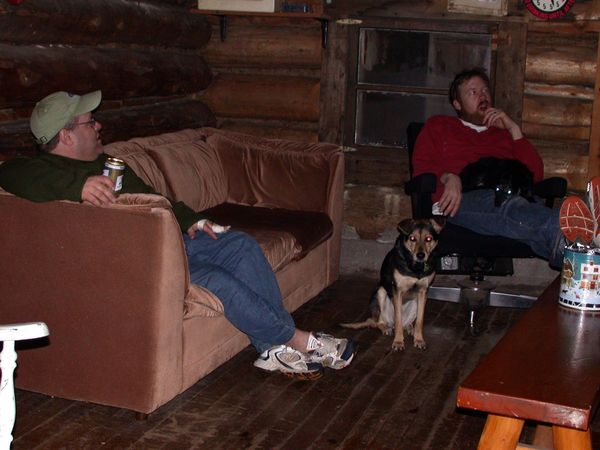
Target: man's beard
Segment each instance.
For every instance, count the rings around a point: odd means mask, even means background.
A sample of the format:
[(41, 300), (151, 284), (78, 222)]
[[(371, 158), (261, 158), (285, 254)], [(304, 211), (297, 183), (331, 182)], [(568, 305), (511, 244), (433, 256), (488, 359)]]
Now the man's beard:
[(489, 102), (483, 101), (478, 104), (477, 110), (473, 113), (468, 113), (464, 111), (464, 108), (459, 111), (459, 117), (463, 120), (472, 124), (481, 126), (485, 124), (484, 123), (485, 112), (490, 106)]

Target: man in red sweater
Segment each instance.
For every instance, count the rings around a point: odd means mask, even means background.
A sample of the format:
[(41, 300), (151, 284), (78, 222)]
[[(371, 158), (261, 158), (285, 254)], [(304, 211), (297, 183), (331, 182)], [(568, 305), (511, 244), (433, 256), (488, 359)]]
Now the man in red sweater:
[(437, 189), (433, 196), (434, 212), (447, 216), (449, 222), (472, 230), (481, 234), (503, 236), (519, 240), (529, 245), (535, 253), (549, 261), (551, 266), (557, 268), (561, 266), (564, 249), (564, 241), (559, 226), (559, 211), (537, 203), (530, 203), (521, 196), (512, 197), (497, 208), (494, 203), (495, 195), (493, 189), (482, 189), (463, 193), (459, 174), (465, 166), (484, 157), (493, 157), (507, 159), (518, 159), (532, 171), (534, 183), (543, 179), (543, 162), (536, 149), (524, 136), (519, 126), (503, 111), (493, 107), (491, 96), (489, 79), (483, 70), (474, 69), (462, 72), (456, 76), (449, 89), (449, 100), (459, 117), (443, 116), (433, 116), (427, 122), (417, 138), (413, 159), (414, 175), (433, 172), (437, 177)]

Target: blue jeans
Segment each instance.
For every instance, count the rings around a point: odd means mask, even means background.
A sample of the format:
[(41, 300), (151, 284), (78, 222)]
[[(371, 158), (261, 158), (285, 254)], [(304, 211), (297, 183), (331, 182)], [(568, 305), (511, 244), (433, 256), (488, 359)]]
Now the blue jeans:
[(224, 307), (224, 315), (235, 327), (247, 335), (259, 353), (275, 345), (284, 344), (291, 339), (295, 331), (295, 325), (291, 316), (284, 308), (276, 278), (258, 243), (247, 234), (235, 231), (228, 231), (214, 240), (205, 233), (199, 232), (193, 240), (184, 234), (184, 241), (189, 266), (191, 282), (207, 289), (219, 298)]
[(552, 267), (561, 267), (564, 250), (564, 242), (559, 225), (559, 209), (547, 207), (540, 203), (531, 203), (519, 195), (507, 200), (499, 207), (494, 206), (494, 190), (483, 189), (463, 193), (460, 208), (455, 217), (448, 218), (448, 222), (464, 227), (481, 234), (488, 235), (502, 236), (520, 241), (530, 246), (534, 253), (548, 261)]

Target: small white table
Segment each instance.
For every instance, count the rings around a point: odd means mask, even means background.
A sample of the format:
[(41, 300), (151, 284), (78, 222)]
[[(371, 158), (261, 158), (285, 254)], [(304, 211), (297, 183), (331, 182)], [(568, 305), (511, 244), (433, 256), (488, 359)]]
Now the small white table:
[(3, 343), (3, 349), (0, 355), (0, 369), (2, 373), (0, 383), (0, 450), (9, 450), (12, 440), (12, 432), (15, 420), (16, 410), (15, 403), (13, 374), (16, 366), (17, 355), (14, 347), (15, 341), (34, 339), (50, 335), (47, 325), (42, 322), (31, 322), (27, 323), (0, 325), (0, 339)]

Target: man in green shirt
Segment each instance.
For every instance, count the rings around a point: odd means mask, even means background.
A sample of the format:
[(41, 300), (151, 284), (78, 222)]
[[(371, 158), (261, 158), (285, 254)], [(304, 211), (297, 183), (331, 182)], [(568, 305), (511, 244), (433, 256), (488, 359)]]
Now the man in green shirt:
[[(217, 296), (223, 304), (225, 316), (231, 323), (248, 336), (260, 355), (253, 365), (266, 371), (279, 371), (298, 378), (315, 378), (322, 373), (324, 367), (340, 369), (349, 365), (355, 354), (356, 344), (351, 340), (335, 338), (327, 334), (296, 329), (292, 316), (284, 309), (275, 275), (256, 241), (245, 233), (233, 231), (215, 224), (182, 202), (172, 202), (173, 211), (182, 231), (190, 272), (190, 282), (203, 286)], [(116, 200), (114, 181), (102, 174), (106, 157), (100, 136), (102, 126), (91, 114), (101, 103), (101, 91), (95, 91), (81, 96), (61, 91), (51, 94), (38, 103), (32, 113), (30, 123), (32, 132), (43, 153), (33, 158), (15, 158), (0, 165), (0, 186), (18, 196), (37, 202), (60, 200), (78, 201), (97, 206), (109, 205)], [(121, 193), (156, 193), (143, 181), (126, 165)]]

